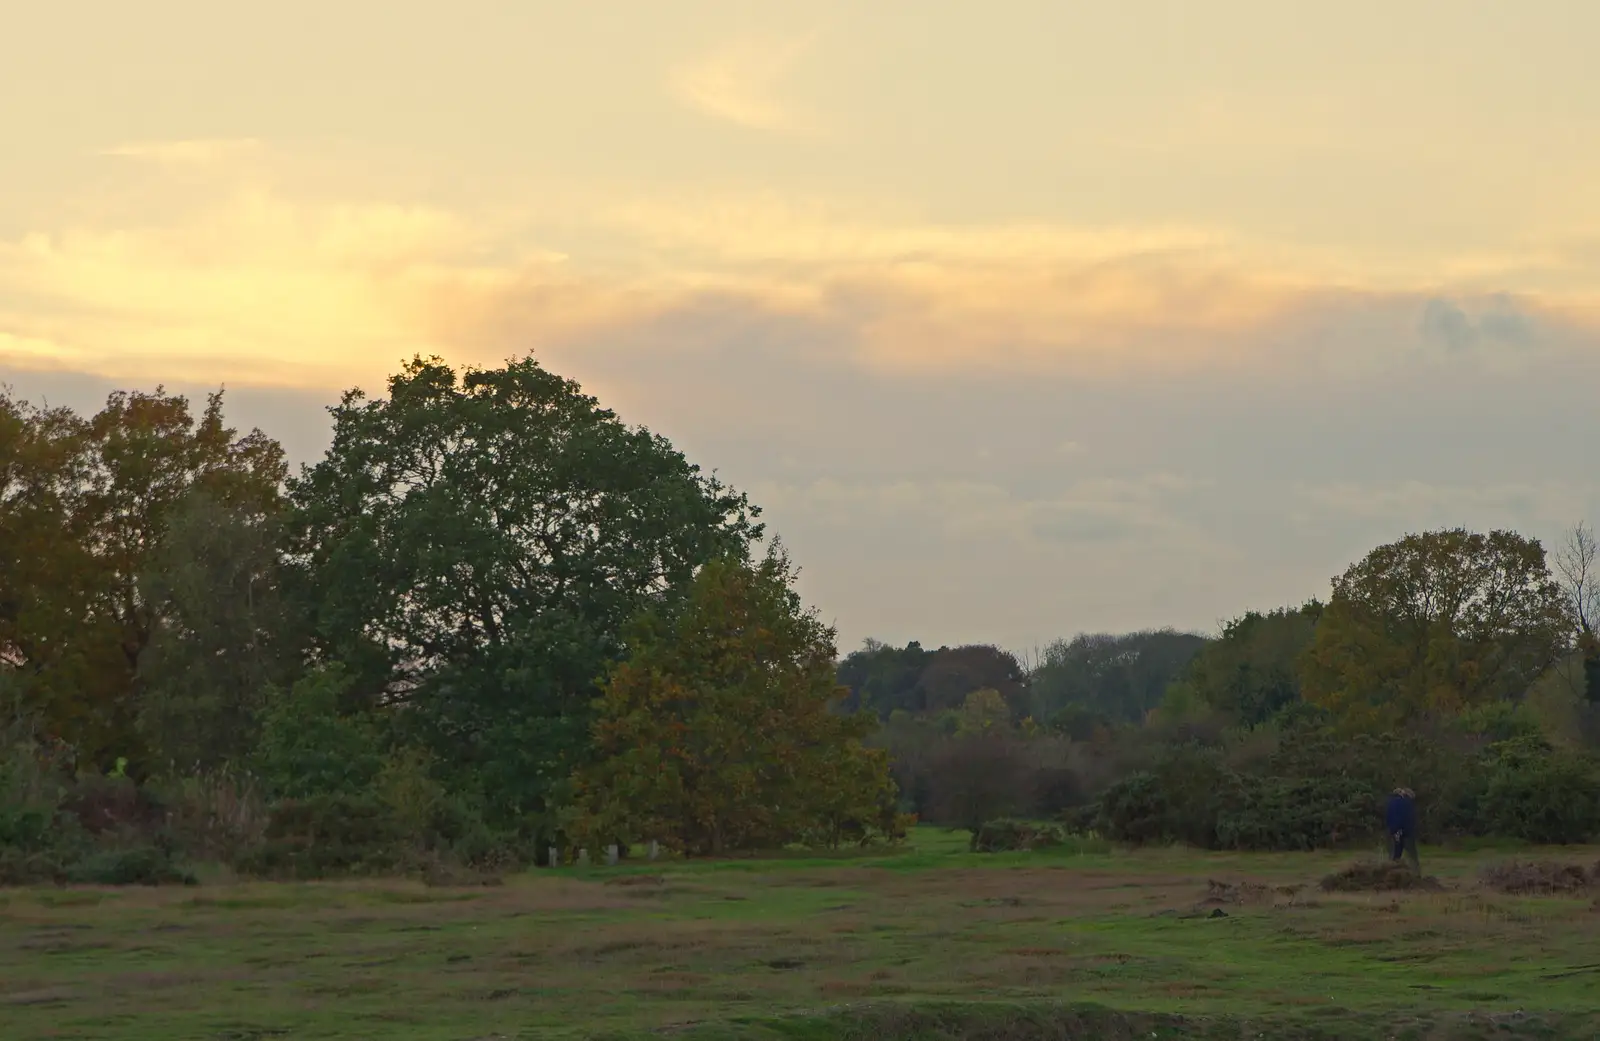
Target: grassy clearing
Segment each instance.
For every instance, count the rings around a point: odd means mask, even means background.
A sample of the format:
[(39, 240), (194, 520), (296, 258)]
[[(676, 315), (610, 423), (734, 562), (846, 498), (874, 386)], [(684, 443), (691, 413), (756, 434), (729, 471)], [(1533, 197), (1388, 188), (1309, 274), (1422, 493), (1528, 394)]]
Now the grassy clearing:
[[(1503, 853), (1425, 851), (1424, 867), (1446, 884), (1440, 893), (1323, 894), (1316, 881), (1351, 858), (1339, 855), (1212, 855), (1174, 850), (971, 855), (962, 837), (921, 829), (912, 851), (862, 858), (801, 858), (527, 873), (496, 887), (428, 888), (419, 883), (223, 884), (172, 890), (14, 890), (0, 892), (0, 1038), (11, 1039), (450, 1039), (629, 1036), (674, 1026), (697, 1038), (1240, 1036), (1246, 1020), (1272, 1037), (1500, 1036), (1523, 1025), (1528, 1036), (1595, 1036), (1594, 995), (1600, 984), (1596, 891), (1512, 897), (1479, 886), (1478, 871)], [(1598, 852), (1567, 850), (1537, 856), (1590, 865)]]

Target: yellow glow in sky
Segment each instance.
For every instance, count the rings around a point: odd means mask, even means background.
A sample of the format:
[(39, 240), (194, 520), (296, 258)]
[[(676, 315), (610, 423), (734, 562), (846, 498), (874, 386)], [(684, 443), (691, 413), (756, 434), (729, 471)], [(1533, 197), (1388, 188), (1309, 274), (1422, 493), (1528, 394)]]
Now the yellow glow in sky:
[(614, 1), (356, 0), (73, 2), (11, 4), (0, 28), (0, 377), (87, 400), (109, 383), (227, 385), (273, 429), (310, 446), (319, 404), (355, 382), (370, 390), (414, 352), (485, 364), (531, 351), (751, 490), (807, 569), (808, 592), (856, 638), (996, 639), (1015, 647), (1083, 627), (1194, 624), (1303, 599), (1377, 541), (1426, 524), (1516, 525), (1541, 534), (1600, 509), (1593, 463), (1600, 353), (1600, 5), (1590, 0), (1195, 0)]

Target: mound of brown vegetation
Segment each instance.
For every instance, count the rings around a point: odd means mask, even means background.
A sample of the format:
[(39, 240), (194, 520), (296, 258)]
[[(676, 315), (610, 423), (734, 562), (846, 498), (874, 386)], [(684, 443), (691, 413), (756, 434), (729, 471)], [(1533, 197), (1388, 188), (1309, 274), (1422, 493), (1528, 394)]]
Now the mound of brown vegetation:
[(1214, 880), (1208, 880), (1207, 894), (1201, 906), (1239, 905), (1264, 899), (1267, 895), (1267, 887), (1263, 884), (1245, 881), (1236, 883)]
[(1482, 882), (1493, 890), (1508, 894), (1539, 894), (1572, 893), (1584, 890), (1594, 881), (1581, 865), (1548, 861), (1508, 861), (1487, 866), (1481, 873)]
[(1444, 888), (1436, 877), (1417, 874), (1403, 865), (1382, 861), (1362, 861), (1325, 877), (1320, 882), (1322, 890), (1330, 892), (1370, 892), (1404, 890), (1436, 891)]

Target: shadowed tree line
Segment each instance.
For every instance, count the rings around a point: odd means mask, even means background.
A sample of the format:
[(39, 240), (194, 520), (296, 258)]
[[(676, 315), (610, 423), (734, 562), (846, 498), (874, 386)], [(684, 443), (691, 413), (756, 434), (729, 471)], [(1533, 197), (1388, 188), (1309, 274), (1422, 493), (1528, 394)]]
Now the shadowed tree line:
[(1376, 837), (1378, 800), (1397, 784), (1418, 788), (1430, 832), (1578, 842), (1600, 837), (1600, 651), (1594, 629), (1600, 610), (1594, 533), (1579, 524), (1553, 554), (1517, 532), (1432, 531), (1379, 547), (1334, 579), (1328, 600), (1237, 616), (1213, 638), (1169, 631), (1084, 635), (1050, 645), (1025, 669), (1015, 656), (993, 647), (899, 648), (872, 641), (843, 660), (838, 675), (853, 691), (850, 703), (878, 712), (906, 807), (926, 820), (974, 829), (1003, 817), (1054, 818), (1125, 841), (1177, 841), (1228, 848), (1311, 848)]

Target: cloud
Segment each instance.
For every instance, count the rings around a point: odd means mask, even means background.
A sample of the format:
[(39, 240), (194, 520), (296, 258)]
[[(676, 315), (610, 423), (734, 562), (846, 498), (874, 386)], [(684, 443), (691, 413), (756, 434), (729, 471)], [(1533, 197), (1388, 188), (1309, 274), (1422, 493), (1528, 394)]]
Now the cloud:
[(1587, 499), (1600, 490), (1600, 484), (1569, 480), (1505, 481), (1477, 484), (1443, 484), (1417, 480), (1375, 483), (1337, 482), (1298, 485), (1294, 490), (1296, 497), (1322, 512), (1336, 514), (1346, 519), (1415, 525), (1426, 528), (1557, 525), (1583, 516)]
[(781, 133), (814, 133), (821, 127), (815, 117), (778, 96), (785, 79), (816, 42), (816, 33), (792, 38), (752, 37), (736, 40), (673, 70), (668, 81), (671, 91), (680, 102), (705, 115), (749, 129)]
[(260, 151), (262, 142), (252, 138), (234, 138), (230, 139), (202, 139), (127, 143), (104, 149), (100, 154), (111, 157), (131, 159), (166, 166), (200, 166), (252, 156)]
[(1480, 345), (1525, 346), (1535, 339), (1537, 332), (1535, 324), (1507, 295), (1499, 294), (1489, 300), (1479, 317), (1473, 319), (1456, 301), (1440, 298), (1430, 299), (1424, 307), (1421, 323), (1421, 331), (1425, 339), (1442, 345), (1452, 351), (1464, 351)]
[(1600, 345), (1600, 312), (1590, 299), (1424, 294), (1405, 287), (1353, 289), (1329, 280), (1313, 260), (1298, 264), (1218, 229), (1193, 226), (1085, 227), (1044, 223), (955, 224), (760, 197), (567, 199), (514, 211), (300, 197), (226, 172), (184, 184), (183, 204), (129, 209), (122, 220), (43, 228), (0, 242), (0, 359), (30, 368), (70, 366), (90, 371), (328, 386), (378, 379), (411, 353), (438, 353), (458, 361), (496, 361), (527, 350), (571, 356), (639, 344), (657, 353), (724, 351), (732, 365), (765, 350), (842, 359), (864, 371), (1019, 378), (1066, 371), (1086, 379), (1158, 379), (1228, 370), (1256, 381), (1320, 372), (1371, 373), (1427, 348), (1457, 353), (1473, 345), (1516, 344), (1521, 359), (1541, 350), (1593, 350)]

